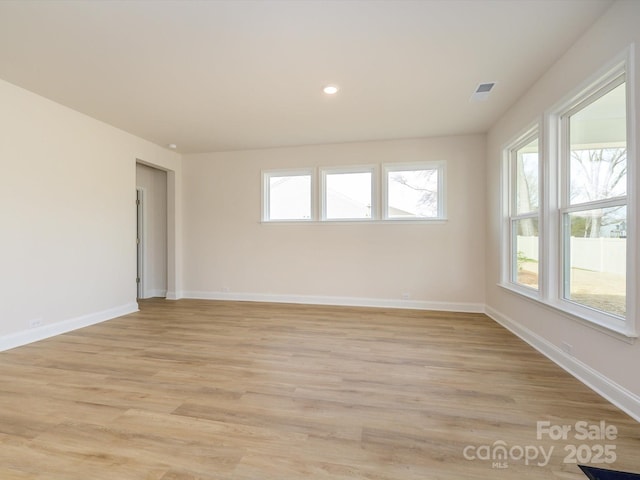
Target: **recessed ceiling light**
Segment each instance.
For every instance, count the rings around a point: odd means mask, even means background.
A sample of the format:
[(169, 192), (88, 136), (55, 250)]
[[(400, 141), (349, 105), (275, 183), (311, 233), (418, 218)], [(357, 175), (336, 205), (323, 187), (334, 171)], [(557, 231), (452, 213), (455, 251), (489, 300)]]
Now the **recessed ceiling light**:
[(328, 85), (323, 88), (323, 92), (328, 95), (333, 95), (337, 93), (339, 89), (336, 85)]
[(170, 149), (174, 149), (174, 151), (177, 147), (177, 145), (172, 143), (171, 143), (166, 146)]

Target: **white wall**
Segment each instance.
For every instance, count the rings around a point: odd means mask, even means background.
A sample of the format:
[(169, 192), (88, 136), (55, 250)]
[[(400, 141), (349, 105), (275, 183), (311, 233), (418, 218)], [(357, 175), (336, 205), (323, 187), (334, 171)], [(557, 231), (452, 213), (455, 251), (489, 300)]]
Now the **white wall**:
[[(640, 376), (637, 371), (640, 364), (640, 343), (630, 344), (498, 287), (501, 255), (500, 246), (500, 173), (502, 148), (521, 130), (542, 117), (544, 110), (551, 107), (601, 69), (632, 42), (640, 43), (640, 1), (619, 1), (614, 4), (584, 35), (489, 132), (487, 140), (487, 227), (486, 256), (487, 260), (486, 293), (487, 311), (531, 342), (566, 368), (593, 386), (640, 420)], [(636, 137), (640, 140), (639, 98), (640, 64), (639, 49), (635, 50)], [(563, 341), (573, 345), (573, 356), (565, 354), (559, 347)], [(637, 162), (637, 156), (629, 161)]]
[(136, 164), (136, 186), (142, 189), (143, 197), (142, 205), (143, 215), (141, 240), (143, 248), (141, 282), (143, 289), (141, 298), (165, 297), (167, 290), (167, 175), (165, 171), (140, 164)]
[[(314, 146), (184, 156), (185, 226), (185, 297), (224, 298), (315, 302), (478, 310), (482, 308), (484, 297), (484, 135)], [(346, 224), (261, 224), (261, 170), (301, 167), (337, 166), (437, 160), (447, 160), (447, 211), (449, 220), (439, 224), (350, 223)], [(411, 297), (409, 302), (400, 298), (406, 291)]]
[[(8, 83), (0, 80), (0, 167), (0, 349), (6, 348), (115, 316), (136, 309), (135, 190), (136, 158), (172, 170), (170, 176), (178, 179), (172, 210), (180, 210), (180, 156)], [(179, 243), (181, 220), (178, 216), (173, 229), (172, 248)], [(173, 255), (172, 282), (179, 281), (179, 255)]]

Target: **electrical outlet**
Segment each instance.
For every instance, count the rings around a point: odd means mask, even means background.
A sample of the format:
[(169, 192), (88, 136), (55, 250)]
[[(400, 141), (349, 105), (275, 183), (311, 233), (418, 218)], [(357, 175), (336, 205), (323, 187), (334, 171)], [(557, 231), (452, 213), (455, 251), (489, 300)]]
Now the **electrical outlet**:
[(406, 292), (404, 292), (401, 294), (401, 298), (404, 300), (409, 300), (411, 297), (410, 293)]
[(572, 355), (572, 351), (573, 347), (572, 345), (564, 341), (561, 343), (561, 347), (563, 351), (569, 355)]
[(41, 326), (42, 326), (42, 318), (37, 318), (29, 321), (29, 328), (37, 328)]

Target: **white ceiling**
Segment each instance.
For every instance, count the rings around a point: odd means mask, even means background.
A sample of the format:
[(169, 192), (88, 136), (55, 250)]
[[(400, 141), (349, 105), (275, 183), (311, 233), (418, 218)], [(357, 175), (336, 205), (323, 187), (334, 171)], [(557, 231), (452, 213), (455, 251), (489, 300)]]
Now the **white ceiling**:
[[(559, 57), (610, 4), (610, 0), (566, 0), (284, 1), (112, 1), (0, 0), (0, 78), (20, 86), (163, 146), (173, 142), (185, 153), (485, 132)], [(487, 102), (473, 103), (468, 100), (479, 82), (498, 82)], [(321, 88), (331, 82), (342, 88), (334, 98), (324, 95)]]

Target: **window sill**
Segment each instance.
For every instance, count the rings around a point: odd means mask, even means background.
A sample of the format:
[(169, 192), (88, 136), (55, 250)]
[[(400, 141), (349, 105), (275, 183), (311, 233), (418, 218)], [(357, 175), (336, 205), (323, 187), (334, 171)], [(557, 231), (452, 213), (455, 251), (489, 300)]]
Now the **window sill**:
[(556, 303), (541, 299), (535, 291), (529, 292), (507, 283), (500, 282), (496, 285), (511, 293), (516, 294), (528, 301), (541, 306), (553, 312), (573, 321), (607, 335), (611, 337), (629, 344), (634, 344), (639, 335), (627, 326), (620, 326), (610, 323), (605, 323), (593, 318), (588, 318), (575, 312), (571, 311)]
[(448, 220), (445, 218), (440, 218), (436, 219), (384, 219), (376, 220), (368, 219), (322, 220), (261, 220), (260, 223), (264, 225), (335, 225), (339, 225), (386, 224), (425, 225), (437, 225), (446, 224)]

